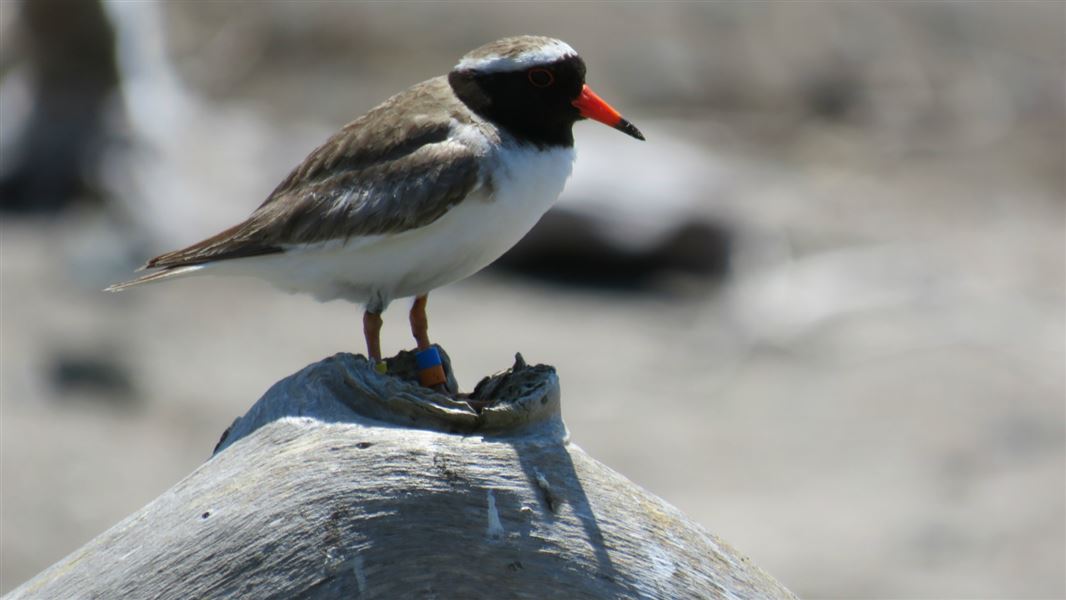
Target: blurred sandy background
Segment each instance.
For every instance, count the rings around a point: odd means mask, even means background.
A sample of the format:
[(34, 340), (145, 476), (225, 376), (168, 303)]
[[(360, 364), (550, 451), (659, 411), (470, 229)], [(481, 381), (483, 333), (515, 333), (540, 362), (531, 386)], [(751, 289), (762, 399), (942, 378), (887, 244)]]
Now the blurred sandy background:
[[(111, 295), (99, 292), (152, 255), (211, 235), (246, 215), (300, 159), (334, 129), (412, 83), (447, 71), (466, 50), (506, 34), (539, 33), (567, 39), (587, 60), (590, 85), (648, 134), (644, 145), (594, 123), (577, 124), (578, 163), (561, 207), (500, 267), (434, 293), (429, 306), (433, 338), (447, 348), (467, 390), (484, 374), (509, 366), (514, 352), (558, 366), (572, 439), (600, 460), (681, 508), (806, 598), (1063, 598), (1066, 541), (1064, 211), (1066, 204), (1066, 5), (1060, 2), (620, 4), (361, 4), (333, 2), (120, 2), (0, 1), (0, 219), (2, 278), (0, 592), (9, 590), (160, 494), (207, 458), (220, 433), (276, 380), (336, 351), (362, 351), (359, 308), (283, 294), (255, 281), (203, 278)], [(384, 346), (389, 353), (409, 345), (404, 301), (387, 313)]]

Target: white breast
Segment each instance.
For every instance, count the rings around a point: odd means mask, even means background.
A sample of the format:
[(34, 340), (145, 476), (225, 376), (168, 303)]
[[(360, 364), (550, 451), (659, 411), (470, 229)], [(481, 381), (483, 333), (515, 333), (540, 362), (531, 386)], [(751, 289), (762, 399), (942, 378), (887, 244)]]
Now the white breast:
[(435, 288), (460, 280), (482, 269), (503, 254), (525, 235), (558, 198), (571, 171), (575, 154), (573, 148), (545, 150), (505, 143), (498, 151), (485, 157), (488, 165), (485, 181), (481, 187), (430, 225), (401, 233), (352, 239), (347, 244), (327, 243), (313, 248), (265, 257), (250, 274), (262, 277), (289, 291), (310, 293), (322, 301), (340, 298), (369, 305), (373, 309), (383, 309), (392, 299), (424, 294)]

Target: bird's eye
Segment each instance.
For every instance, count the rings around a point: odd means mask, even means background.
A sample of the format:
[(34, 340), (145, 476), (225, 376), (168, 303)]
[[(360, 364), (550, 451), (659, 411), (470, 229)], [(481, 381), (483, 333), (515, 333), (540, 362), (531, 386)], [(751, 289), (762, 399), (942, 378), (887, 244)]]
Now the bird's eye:
[(547, 87), (553, 84), (555, 80), (554, 75), (549, 69), (543, 68), (532, 68), (527, 73), (528, 80), (533, 86), (541, 88)]

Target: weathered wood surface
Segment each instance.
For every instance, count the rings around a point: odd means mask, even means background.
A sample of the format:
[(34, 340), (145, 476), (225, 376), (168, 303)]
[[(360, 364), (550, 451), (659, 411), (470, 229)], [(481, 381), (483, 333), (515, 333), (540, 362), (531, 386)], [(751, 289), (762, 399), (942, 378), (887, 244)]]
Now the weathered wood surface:
[[(362, 357), (339, 353), (279, 382), (227, 432), (212, 458), (165, 494), (12, 592), (6, 598), (494, 598), (794, 598), (791, 593), (733, 549), (670, 506), (593, 459), (569, 441), (560, 416), (559, 384), (553, 368), (523, 365), (480, 385), (471, 404), (492, 403), (478, 413), (469, 403), (372, 370)], [(389, 368), (410, 377), (401, 355)]]

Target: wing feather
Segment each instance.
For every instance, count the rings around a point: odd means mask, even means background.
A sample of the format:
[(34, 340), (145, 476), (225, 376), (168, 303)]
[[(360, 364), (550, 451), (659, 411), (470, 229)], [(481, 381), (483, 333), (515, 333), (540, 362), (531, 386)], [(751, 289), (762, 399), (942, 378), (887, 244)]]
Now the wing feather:
[(476, 117), (452, 95), (445, 78), (437, 78), (418, 85), (393, 98), (348, 125), (309, 155), (244, 222), (191, 246), (153, 258), (146, 268), (171, 268), (283, 252), (287, 246), (364, 236), (397, 233), (431, 224), (482, 184), (479, 162), (485, 151), (482, 146), (463, 142), (451, 134), (454, 126), (478, 126)]

